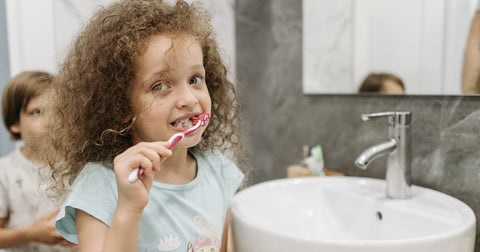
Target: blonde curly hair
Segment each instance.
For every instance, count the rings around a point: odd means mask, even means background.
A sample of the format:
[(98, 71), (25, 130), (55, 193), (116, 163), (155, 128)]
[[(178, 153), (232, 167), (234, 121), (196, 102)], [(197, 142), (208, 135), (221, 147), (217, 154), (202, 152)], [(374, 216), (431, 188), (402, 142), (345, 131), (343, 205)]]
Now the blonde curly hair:
[(88, 162), (100, 162), (106, 164), (113, 162), (114, 157), (133, 145), (129, 132), (135, 124), (135, 119), (125, 123), (121, 118), (132, 118), (133, 114), (130, 102), (130, 91), (135, 75), (137, 59), (145, 50), (149, 41), (156, 35), (166, 33), (179, 36), (186, 35), (191, 36), (199, 42), (203, 52), (203, 61), (206, 72), (206, 81), (212, 104), (211, 119), (200, 143), (195, 148), (201, 151), (208, 149), (218, 149), (231, 153), (232, 160), (241, 162), (242, 156), (240, 138), (237, 132), (239, 121), (239, 111), (236, 87), (227, 77), (227, 69), (222, 61), (210, 22), (210, 17), (207, 11), (197, 3), (189, 4), (183, 1), (179, 1), (172, 5), (160, 0), (125, 0), (110, 5), (97, 11), (78, 36), (63, 64), (54, 83), (58, 99), (55, 120), (51, 128), (50, 144), (46, 152), (55, 184), (52, 188), (61, 194), (65, 187), (71, 185), (74, 179)]

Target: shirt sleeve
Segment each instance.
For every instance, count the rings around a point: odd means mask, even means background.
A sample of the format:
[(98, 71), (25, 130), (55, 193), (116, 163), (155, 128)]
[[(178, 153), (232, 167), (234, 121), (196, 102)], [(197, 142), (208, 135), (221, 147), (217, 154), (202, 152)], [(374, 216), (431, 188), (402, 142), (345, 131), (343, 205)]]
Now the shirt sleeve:
[(222, 172), (224, 179), (224, 183), (225, 201), (228, 207), (234, 195), (238, 189), (244, 178), (244, 175), (234, 162), (222, 155), (221, 157), (222, 167)]
[(78, 238), (76, 229), (75, 214), (76, 209), (81, 210), (91, 215), (109, 226), (111, 225), (117, 202), (118, 196), (114, 171), (97, 164), (87, 164), (74, 182), (57, 218), (55, 224), (57, 231), (67, 240), (74, 243), (78, 243)]

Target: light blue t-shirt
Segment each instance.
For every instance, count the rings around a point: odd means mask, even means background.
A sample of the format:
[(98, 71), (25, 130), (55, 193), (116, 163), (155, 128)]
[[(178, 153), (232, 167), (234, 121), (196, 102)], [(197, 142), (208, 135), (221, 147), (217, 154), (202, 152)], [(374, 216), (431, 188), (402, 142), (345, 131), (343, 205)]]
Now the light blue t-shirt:
[[(160, 183), (154, 181), (149, 196), (149, 201), (143, 212), (140, 225), (138, 251), (170, 251), (174, 252), (219, 251), (226, 214), (226, 210), (235, 192), (243, 179), (243, 174), (233, 162), (216, 152), (207, 152), (205, 155), (192, 150), (191, 154), (197, 159), (197, 175), (195, 179), (185, 185), (173, 185)], [(112, 169), (99, 164), (90, 163), (86, 165), (71, 187), (69, 194), (58, 216), (55, 225), (62, 236), (71, 242), (78, 243), (75, 221), (75, 209), (79, 209), (95, 217), (109, 226), (111, 225), (118, 197), (115, 175)]]

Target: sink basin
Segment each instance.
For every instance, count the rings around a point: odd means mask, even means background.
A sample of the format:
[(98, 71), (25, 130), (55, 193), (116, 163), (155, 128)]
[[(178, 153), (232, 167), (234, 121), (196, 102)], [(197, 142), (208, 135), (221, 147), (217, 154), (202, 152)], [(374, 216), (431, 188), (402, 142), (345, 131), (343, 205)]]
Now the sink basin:
[(378, 179), (354, 177), (307, 177), (303, 178), (274, 180), (252, 186), (238, 193), (231, 202), (230, 222), (236, 252), (300, 251), (345, 252), (406, 252), (474, 252), (476, 216), (468, 205), (455, 198), (440, 192), (417, 186), (412, 186), (412, 198), (401, 200), (388, 199), (385, 195), (386, 181)]

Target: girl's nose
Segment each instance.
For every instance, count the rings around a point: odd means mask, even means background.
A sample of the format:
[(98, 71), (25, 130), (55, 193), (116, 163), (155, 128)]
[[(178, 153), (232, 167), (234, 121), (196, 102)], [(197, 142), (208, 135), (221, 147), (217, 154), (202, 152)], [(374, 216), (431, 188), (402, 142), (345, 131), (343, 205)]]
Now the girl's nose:
[(176, 106), (179, 108), (192, 107), (198, 103), (198, 99), (195, 94), (195, 90), (194, 90), (189, 86), (191, 85), (182, 85), (177, 91), (177, 97)]

